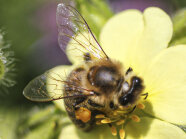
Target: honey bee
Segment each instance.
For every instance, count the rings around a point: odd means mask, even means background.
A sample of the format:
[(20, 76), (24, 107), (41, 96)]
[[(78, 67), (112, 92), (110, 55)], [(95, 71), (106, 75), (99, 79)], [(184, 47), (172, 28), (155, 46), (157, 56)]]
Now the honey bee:
[[(82, 64), (78, 66), (69, 73), (65, 79), (62, 78), (58, 79), (51, 75), (49, 71), (36, 78), (29, 83), (25, 88), (23, 93), (25, 97), (33, 101), (37, 101), (41, 102), (46, 101), (52, 101), (62, 99), (64, 99), (64, 103), (68, 114), (71, 119), (75, 125), (85, 131), (89, 131), (96, 124), (103, 124), (108, 123), (110, 127), (113, 123), (120, 122), (125, 120), (135, 109), (137, 104), (141, 97), (149, 94), (142, 94), (144, 87), (143, 83), (143, 79), (139, 77), (133, 73), (133, 69), (129, 67), (125, 68), (120, 62), (110, 59), (98, 42), (87, 23), (80, 13), (74, 8), (68, 5), (63, 4), (59, 4), (57, 8), (57, 22), (59, 33), (58, 38), (60, 47), (64, 50), (67, 45), (73, 45), (76, 50), (78, 50), (83, 60)], [(47, 84), (47, 77), (59, 83), (60, 81), (61, 89), (57, 89), (58, 85), (56, 84)], [(47, 89), (47, 86), (55, 86), (53, 91)], [(58, 76), (57, 74), (53, 73), (54, 74)]]

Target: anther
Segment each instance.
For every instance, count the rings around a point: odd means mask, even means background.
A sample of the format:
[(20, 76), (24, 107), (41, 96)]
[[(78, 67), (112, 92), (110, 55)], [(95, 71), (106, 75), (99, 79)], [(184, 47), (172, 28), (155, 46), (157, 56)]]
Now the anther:
[(111, 123), (112, 121), (108, 118), (104, 118), (106, 119), (101, 120), (101, 123), (106, 124), (107, 123)]
[(111, 132), (113, 136), (116, 136), (117, 135), (117, 131), (115, 126), (111, 126)]
[(117, 120), (116, 125), (121, 125), (126, 121), (122, 119), (118, 121)]
[(140, 122), (140, 118), (136, 115), (132, 115), (131, 118), (132, 120), (136, 122)]
[(140, 103), (136, 106), (140, 109), (145, 109), (145, 105), (141, 103)]
[(120, 129), (119, 133), (120, 135), (120, 139), (124, 139), (125, 137), (125, 133), (124, 129)]
[(97, 115), (94, 117), (98, 119), (101, 118), (105, 118), (105, 115), (101, 114)]

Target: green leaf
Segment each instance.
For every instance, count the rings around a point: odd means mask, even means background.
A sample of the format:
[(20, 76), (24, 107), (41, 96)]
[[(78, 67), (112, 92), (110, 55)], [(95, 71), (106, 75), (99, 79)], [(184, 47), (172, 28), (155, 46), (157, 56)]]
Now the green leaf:
[(106, 2), (106, 0), (76, 0), (76, 6), (77, 8), (85, 19), (89, 25), (92, 31), (93, 31), (97, 38), (99, 38), (99, 34), (101, 29), (108, 19), (112, 16), (113, 16), (113, 12), (111, 10), (109, 6)]
[(182, 8), (186, 6), (186, 1), (184, 0), (171, 0), (171, 1), (173, 4), (175, 8), (181, 8), (182, 6)]
[(181, 9), (183, 10), (178, 11), (173, 18), (173, 27), (174, 31), (173, 33), (173, 37), (171, 41), (171, 45), (184, 44), (186, 44), (186, 9)]
[(3, 139), (14, 139), (16, 138), (15, 129), (16, 131), (16, 126), (20, 117), (20, 112), (19, 108), (15, 107), (13, 108), (10, 106), (6, 106), (1, 103), (0, 108), (0, 138)]
[(35, 139), (40, 139), (42, 136), (42, 139), (46, 139), (57, 138), (60, 133), (62, 126), (62, 124), (70, 122), (66, 120), (66, 114), (65, 114), (58, 109), (53, 105), (51, 106), (47, 106), (46, 108), (42, 109), (38, 109), (38, 107), (33, 108), (29, 113), (25, 114), (25, 117), (23, 118), (22, 119), (18, 126), (16, 133), (17, 133), (18, 138), (30, 139), (34, 138)]

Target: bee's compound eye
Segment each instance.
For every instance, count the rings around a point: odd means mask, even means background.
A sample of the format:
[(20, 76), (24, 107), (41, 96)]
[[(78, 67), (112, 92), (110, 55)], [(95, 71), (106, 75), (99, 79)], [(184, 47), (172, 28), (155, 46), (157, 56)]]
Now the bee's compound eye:
[(133, 101), (133, 95), (131, 94), (127, 94), (125, 95), (120, 97), (119, 99), (119, 103), (124, 106), (128, 105), (129, 103)]
[(141, 85), (141, 79), (135, 76), (135, 77), (132, 78), (132, 81), (135, 86), (137, 86)]

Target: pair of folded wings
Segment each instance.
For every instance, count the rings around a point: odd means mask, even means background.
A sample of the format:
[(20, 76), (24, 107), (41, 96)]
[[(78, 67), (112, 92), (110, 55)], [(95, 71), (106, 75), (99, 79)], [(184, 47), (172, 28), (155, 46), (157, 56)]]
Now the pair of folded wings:
[[(73, 49), (79, 50), (79, 51), (82, 57), (85, 53), (89, 53), (93, 59), (95, 59), (108, 58), (108, 57), (102, 48), (97, 41), (86, 21), (76, 9), (68, 5), (63, 4), (59, 4), (57, 8), (56, 18), (58, 27), (58, 40), (60, 48), (64, 51), (66, 51), (66, 47), (67, 45), (71, 45)], [(64, 77), (60, 77), (58, 74), (47, 71), (47, 72), (37, 77), (28, 84), (24, 90), (23, 94), (29, 99), (33, 101), (50, 101), (64, 98), (75, 97), (80, 97), (78, 96), (63, 96), (62, 86), (66, 84), (71, 85), (71, 83), (66, 81)], [(52, 83), (48, 83), (47, 79), (53, 80)], [(47, 87), (51, 86), (52, 90), (47, 88)], [(78, 85), (74, 87), (78, 88)]]

